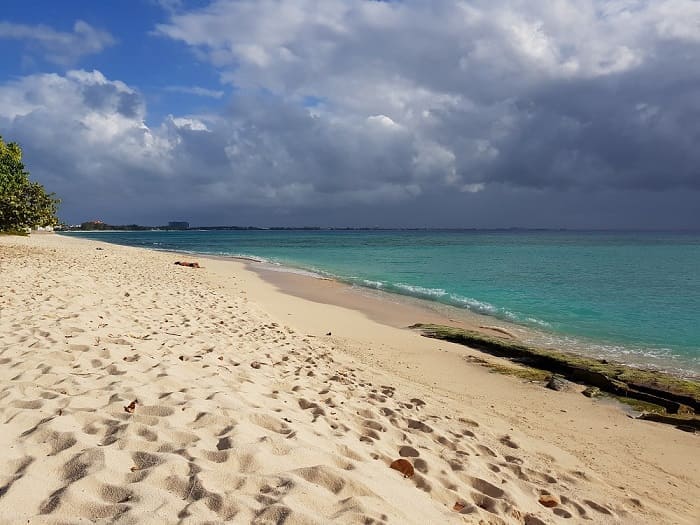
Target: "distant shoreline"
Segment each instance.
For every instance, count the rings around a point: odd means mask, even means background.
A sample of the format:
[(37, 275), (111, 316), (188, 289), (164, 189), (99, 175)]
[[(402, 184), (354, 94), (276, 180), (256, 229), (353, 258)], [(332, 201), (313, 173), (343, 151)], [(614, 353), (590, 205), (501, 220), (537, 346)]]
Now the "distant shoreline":
[(83, 229), (79, 228), (57, 229), (58, 233), (97, 233), (120, 232), (150, 232), (154, 231), (165, 232), (229, 231), (361, 231), (365, 232), (369, 231), (388, 232), (395, 231), (408, 232), (412, 231), (419, 232), (475, 232), (496, 233), (500, 232), (509, 233), (527, 232), (576, 233), (643, 233), (658, 234), (662, 233), (683, 234), (700, 234), (700, 229), (636, 229), (614, 228), (587, 229), (573, 228), (531, 228), (509, 227), (500, 228), (416, 227), (327, 227), (320, 226), (294, 227), (275, 226), (271, 227), (249, 226), (201, 226), (185, 228), (170, 228), (162, 226), (148, 226), (132, 225), (136, 228), (115, 226), (105, 229)]

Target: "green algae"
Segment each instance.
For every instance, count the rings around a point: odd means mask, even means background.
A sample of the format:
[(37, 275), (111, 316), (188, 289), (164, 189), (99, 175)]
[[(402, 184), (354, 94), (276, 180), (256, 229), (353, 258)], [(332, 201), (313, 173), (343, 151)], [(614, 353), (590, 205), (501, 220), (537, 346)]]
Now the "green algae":
[(495, 373), (517, 377), (526, 381), (537, 382), (546, 382), (552, 374), (545, 371), (527, 366), (521, 366), (505, 365), (479, 358), (470, 357), (468, 361), (477, 363)]
[(648, 413), (667, 414), (664, 408), (658, 405), (631, 398), (619, 396), (609, 395), (610, 398), (618, 402), (630, 407), (635, 411), (641, 413)]
[(506, 375), (514, 376), (524, 380), (538, 382), (545, 382), (550, 377), (549, 373), (534, 368), (526, 367), (520, 368), (510, 367), (489, 363), (483, 364), (495, 373)]

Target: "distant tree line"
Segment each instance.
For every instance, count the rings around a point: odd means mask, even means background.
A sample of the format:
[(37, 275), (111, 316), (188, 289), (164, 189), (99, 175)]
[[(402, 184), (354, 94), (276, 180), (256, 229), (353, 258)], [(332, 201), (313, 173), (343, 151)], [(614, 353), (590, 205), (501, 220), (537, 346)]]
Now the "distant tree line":
[(59, 224), (56, 214), (60, 200), (56, 198), (54, 193), (48, 193), (40, 183), (29, 180), (29, 175), (22, 162), (22, 150), (18, 144), (13, 142), (5, 143), (0, 135), (0, 231), (20, 233), (29, 228), (52, 226)]
[(324, 228), (318, 227), (266, 227), (244, 226), (208, 226), (189, 228), (166, 226), (146, 226), (134, 224), (126, 225), (114, 225), (98, 221), (86, 221), (77, 226), (67, 226), (60, 228), (72, 231), (79, 231), (83, 230), (90, 231), (103, 231), (107, 230), (120, 231), (137, 231), (154, 230), (175, 231), (198, 230), (205, 230), (209, 231), (218, 230), (238, 231), (243, 230), (254, 230), (258, 231), (271, 230), (321, 230)]
[(146, 226), (141, 226), (136, 224), (124, 225), (112, 225), (99, 221), (88, 221), (81, 223), (79, 228), (73, 227), (69, 229), (82, 230), (96, 230), (100, 231), (107, 230), (114, 230), (135, 231), (150, 230), (154, 227)]

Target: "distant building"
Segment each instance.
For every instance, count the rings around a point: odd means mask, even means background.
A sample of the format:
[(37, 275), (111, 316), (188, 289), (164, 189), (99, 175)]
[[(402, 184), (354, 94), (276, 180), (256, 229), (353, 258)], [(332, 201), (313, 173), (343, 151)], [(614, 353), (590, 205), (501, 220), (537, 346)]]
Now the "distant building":
[(168, 224), (168, 228), (171, 229), (178, 229), (185, 230), (189, 228), (189, 222), (183, 221), (170, 221)]

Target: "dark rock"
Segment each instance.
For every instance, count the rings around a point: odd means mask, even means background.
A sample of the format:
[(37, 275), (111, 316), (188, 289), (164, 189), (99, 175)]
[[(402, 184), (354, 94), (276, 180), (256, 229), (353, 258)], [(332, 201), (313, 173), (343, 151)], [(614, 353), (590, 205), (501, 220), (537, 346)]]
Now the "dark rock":
[(557, 391), (566, 391), (570, 389), (571, 383), (562, 376), (558, 375), (552, 375), (546, 385), (546, 388), (551, 389)]
[(597, 387), (589, 387), (582, 391), (584, 396), (591, 398), (600, 396), (601, 394), (601, 390)]
[(649, 413), (644, 412), (637, 419), (645, 420), (674, 425), (681, 430), (688, 432), (695, 431), (700, 431), (700, 418), (694, 417), (682, 417), (665, 414)]

